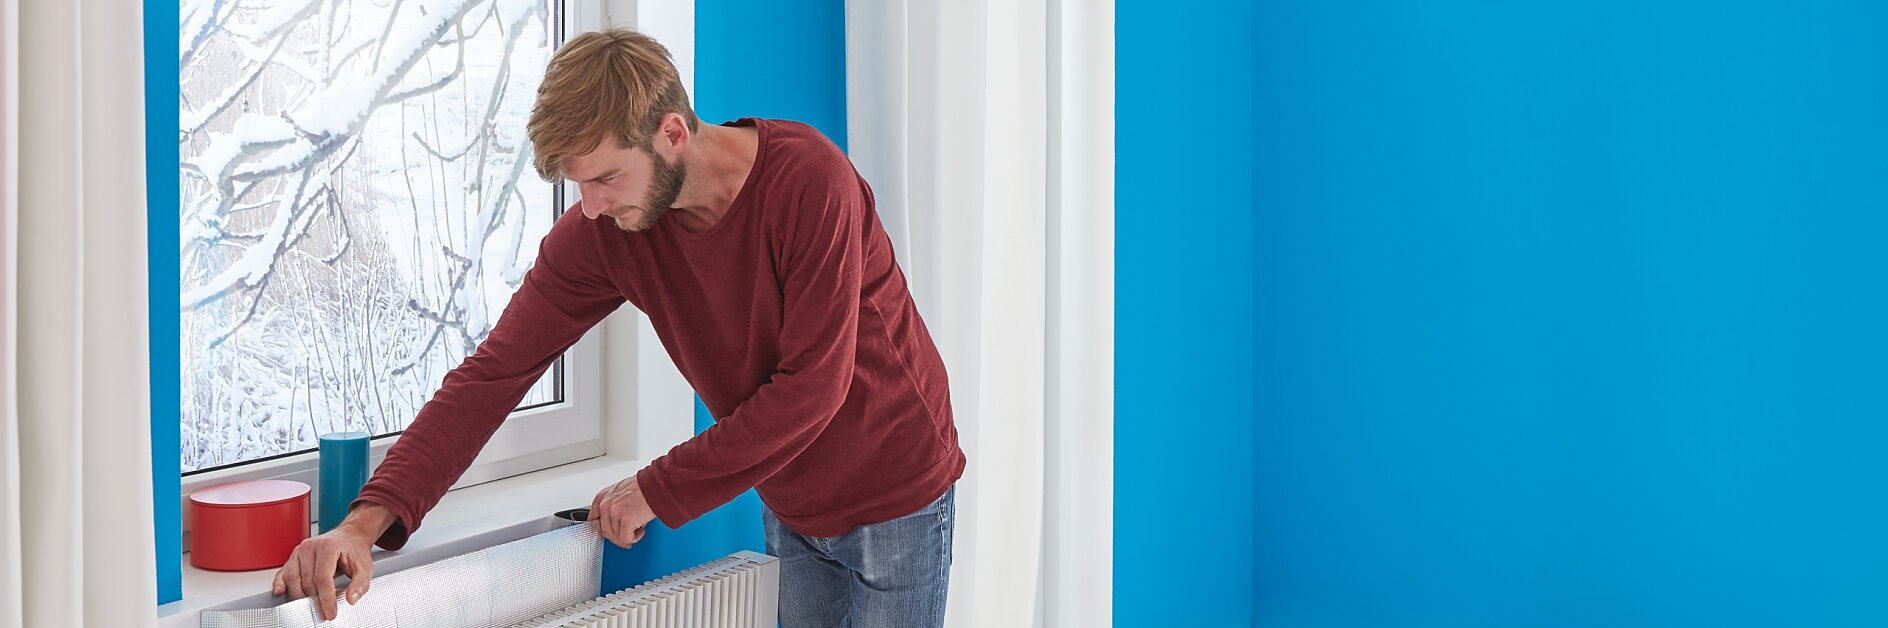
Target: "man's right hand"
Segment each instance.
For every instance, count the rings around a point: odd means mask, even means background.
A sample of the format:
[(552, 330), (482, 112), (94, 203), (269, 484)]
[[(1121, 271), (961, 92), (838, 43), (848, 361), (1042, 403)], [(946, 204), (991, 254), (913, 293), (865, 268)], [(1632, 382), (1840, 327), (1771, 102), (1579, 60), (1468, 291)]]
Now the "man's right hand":
[(345, 572), (351, 579), (346, 591), (346, 598), (349, 604), (357, 603), (367, 592), (372, 575), (372, 545), (396, 519), (391, 512), (377, 504), (363, 502), (340, 524), (328, 532), (305, 540), (295, 548), (285, 564), (276, 572), (272, 587), (273, 595), (286, 595), (291, 599), (316, 597), (318, 609), (324, 620), (334, 620), (338, 611), (335, 575)]

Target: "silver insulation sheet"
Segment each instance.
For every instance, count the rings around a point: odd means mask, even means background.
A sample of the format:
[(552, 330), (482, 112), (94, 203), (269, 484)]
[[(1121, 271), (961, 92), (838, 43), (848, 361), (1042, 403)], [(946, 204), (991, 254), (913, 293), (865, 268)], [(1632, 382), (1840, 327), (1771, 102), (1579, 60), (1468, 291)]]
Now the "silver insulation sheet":
[(572, 525), (392, 573), (374, 577), (369, 593), (353, 606), (339, 600), (335, 621), (321, 622), (313, 597), (292, 601), (272, 608), (206, 611), (200, 616), (203, 628), (369, 628), (506, 627), (596, 598), (601, 583), (602, 538), (590, 525)]

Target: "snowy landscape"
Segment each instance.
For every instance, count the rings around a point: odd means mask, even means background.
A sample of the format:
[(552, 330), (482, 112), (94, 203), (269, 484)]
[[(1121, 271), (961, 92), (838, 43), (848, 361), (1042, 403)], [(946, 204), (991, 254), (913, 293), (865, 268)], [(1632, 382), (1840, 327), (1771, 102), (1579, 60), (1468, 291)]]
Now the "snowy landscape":
[[(558, 209), (552, 186), (532, 172), (524, 125), (554, 43), (555, 0), (184, 0), (181, 9), (181, 271), (182, 466), (185, 473), (314, 448), (318, 434), (348, 430), (385, 434), (403, 430), (450, 369), (477, 348), (529, 267)], [(525, 397), (521, 408), (561, 401), (561, 360)]]

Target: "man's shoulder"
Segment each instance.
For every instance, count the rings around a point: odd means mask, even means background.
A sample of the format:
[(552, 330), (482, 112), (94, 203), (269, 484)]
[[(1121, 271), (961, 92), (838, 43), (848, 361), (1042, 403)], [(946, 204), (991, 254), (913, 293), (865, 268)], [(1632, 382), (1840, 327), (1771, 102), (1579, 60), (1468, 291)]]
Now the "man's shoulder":
[(774, 165), (786, 172), (814, 179), (827, 178), (835, 176), (850, 177), (854, 168), (845, 153), (836, 143), (814, 126), (800, 121), (767, 119), (759, 122), (765, 126), (763, 137), (770, 157), (780, 157)]
[(772, 139), (776, 140), (797, 141), (806, 141), (826, 144), (836, 149), (836, 144), (818, 128), (811, 124), (797, 120), (765, 118), (757, 118), (753, 120), (757, 126), (763, 128), (765, 133)]
[(863, 206), (867, 197), (860, 176), (847, 156), (834, 142), (812, 125), (790, 120), (759, 120), (762, 130), (768, 176), (764, 177), (767, 221), (772, 228), (790, 230), (789, 224), (818, 219), (827, 208), (849, 209)]

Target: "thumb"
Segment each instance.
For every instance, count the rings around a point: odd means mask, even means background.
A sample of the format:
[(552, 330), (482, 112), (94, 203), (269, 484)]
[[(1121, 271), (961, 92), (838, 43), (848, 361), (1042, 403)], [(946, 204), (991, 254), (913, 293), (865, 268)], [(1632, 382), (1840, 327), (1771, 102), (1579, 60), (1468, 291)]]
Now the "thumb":
[(369, 591), (373, 570), (371, 560), (363, 560), (349, 559), (349, 568), (350, 582), (346, 596), (348, 604), (356, 604)]

